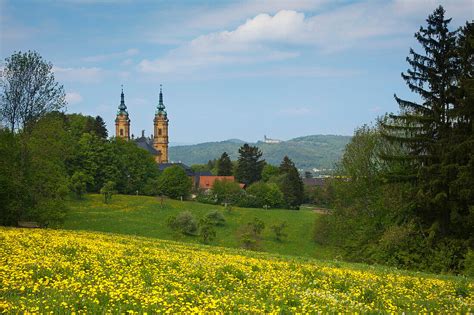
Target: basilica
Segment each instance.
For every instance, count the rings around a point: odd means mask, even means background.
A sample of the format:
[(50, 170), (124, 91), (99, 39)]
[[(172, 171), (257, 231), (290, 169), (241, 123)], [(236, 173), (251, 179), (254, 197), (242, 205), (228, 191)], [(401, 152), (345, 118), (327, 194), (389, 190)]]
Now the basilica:
[[(159, 164), (168, 164), (168, 122), (169, 122), (163, 101), (162, 88), (160, 84), (159, 102), (156, 108), (154, 120), (154, 132), (153, 136), (149, 138), (146, 138), (143, 130), (141, 137), (137, 138), (132, 137), (132, 141), (136, 142), (136, 145), (148, 151), (155, 157), (155, 161)], [(115, 120), (116, 133), (115, 134), (117, 138), (121, 138), (130, 141), (130, 125), (131, 121), (125, 103), (124, 94), (122, 88), (121, 96), (121, 100)]]

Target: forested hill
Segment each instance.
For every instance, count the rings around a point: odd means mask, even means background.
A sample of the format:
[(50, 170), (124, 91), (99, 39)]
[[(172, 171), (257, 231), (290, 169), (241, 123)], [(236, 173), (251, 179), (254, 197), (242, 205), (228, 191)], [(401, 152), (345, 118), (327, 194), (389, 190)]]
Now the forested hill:
[[(260, 141), (256, 143), (250, 143), (248, 144), (258, 146), (263, 153), (263, 157), (269, 164), (279, 165), (285, 155), (289, 156), (295, 163), (298, 168), (308, 169), (313, 168), (332, 168), (341, 156), (346, 145), (352, 137), (348, 136), (327, 135), (313, 135), (296, 138), (276, 144), (268, 144)], [(238, 149), (246, 142), (236, 139), (217, 142), (210, 142), (193, 145), (174, 146), (169, 148), (171, 161), (180, 161), (188, 165), (205, 163), (215, 158), (219, 158), (224, 151), (228, 153), (233, 161), (238, 158)]]

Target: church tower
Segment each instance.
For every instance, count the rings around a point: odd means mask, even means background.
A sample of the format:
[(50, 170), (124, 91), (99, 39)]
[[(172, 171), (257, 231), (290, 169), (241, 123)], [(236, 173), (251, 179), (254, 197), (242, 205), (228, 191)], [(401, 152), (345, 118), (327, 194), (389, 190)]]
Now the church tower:
[(121, 138), (127, 140), (131, 139), (130, 138), (130, 121), (126, 106), (124, 101), (124, 97), (123, 88), (122, 86), (121, 99), (121, 103), (120, 103), (115, 121), (116, 131), (116, 138)]
[(168, 135), (168, 122), (167, 113), (163, 101), (162, 87), (160, 86), (159, 103), (156, 110), (155, 114), (154, 123), (154, 134), (153, 147), (161, 153), (156, 156), (156, 163), (168, 163), (168, 142), (169, 144)]

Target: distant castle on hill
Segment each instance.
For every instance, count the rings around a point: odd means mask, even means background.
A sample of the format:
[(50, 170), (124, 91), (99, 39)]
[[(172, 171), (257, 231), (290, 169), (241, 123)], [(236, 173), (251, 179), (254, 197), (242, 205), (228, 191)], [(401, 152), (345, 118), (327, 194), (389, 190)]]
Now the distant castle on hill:
[(283, 142), (282, 140), (267, 138), (266, 134), (265, 136), (264, 134), (264, 141), (262, 142), (269, 144), (277, 144)]

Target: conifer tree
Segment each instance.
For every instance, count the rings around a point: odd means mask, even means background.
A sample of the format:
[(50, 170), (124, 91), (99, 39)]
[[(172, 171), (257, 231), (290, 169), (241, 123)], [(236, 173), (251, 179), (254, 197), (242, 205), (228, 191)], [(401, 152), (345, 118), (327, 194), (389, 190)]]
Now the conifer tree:
[(95, 118), (94, 131), (99, 138), (103, 139), (107, 139), (108, 135), (108, 133), (105, 122), (101, 116), (96, 116)]
[(261, 159), (262, 155), (263, 155), (259, 148), (255, 146), (249, 146), (248, 144), (244, 144), (239, 150), (239, 155), (238, 162), (236, 170), (236, 177), (239, 182), (249, 185), (255, 182), (260, 180), (263, 168), (265, 164), (265, 160)]
[(228, 154), (225, 151), (221, 156), (217, 162), (217, 175), (222, 176), (231, 176), (233, 171), (233, 165)]
[(304, 196), (304, 186), (301, 178), (297, 169), (292, 161), (286, 155), (280, 165), (280, 173), (284, 175), (280, 184), (280, 188), (283, 193), (285, 201), (287, 205), (293, 208), (297, 208), (303, 202)]
[(406, 73), (402, 73), (402, 77), (411, 91), (419, 95), (421, 102), (404, 100), (394, 95), (400, 109), (399, 115), (390, 115), (390, 118), (382, 123), (382, 133), (386, 139), (401, 146), (406, 154), (381, 156), (386, 160), (402, 165), (397, 172), (386, 173), (388, 180), (407, 181), (412, 183), (412, 194), (414, 203), (406, 207), (411, 209), (408, 215), (417, 217), (430, 234), (430, 238), (440, 235), (446, 235), (453, 231), (454, 226), (450, 226), (452, 198), (448, 182), (454, 178), (446, 175), (450, 172), (446, 159), (450, 153), (453, 130), (452, 126), (457, 123), (456, 104), (455, 93), (457, 89), (456, 85), (460, 75), (456, 45), (456, 31), (449, 31), (448, 25), (452, 19), (446, 19), (444, 8), (440, 6), (427, 18), (427, 27), (420, 27), (419, 31), (415, 33), (415, 37), (423, 49), (425, 53), (418, 53), (411, 49), (407, 61), (411, 67)]

